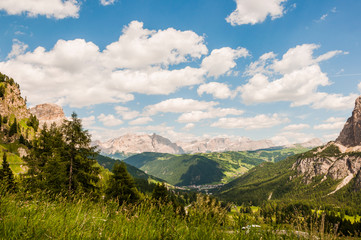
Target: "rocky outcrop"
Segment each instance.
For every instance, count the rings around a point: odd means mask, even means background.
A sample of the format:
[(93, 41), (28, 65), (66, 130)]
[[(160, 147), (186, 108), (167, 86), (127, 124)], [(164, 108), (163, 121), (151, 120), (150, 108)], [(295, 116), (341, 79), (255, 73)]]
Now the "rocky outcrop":
[(0, 73), (2, 78), (4, 76), (7, 78), (2, 82), (0, 82), (0, 91), (2, 96), (0, 98), (0, 112), (1, 116), (11, 116), (12, 114), (19, 120), (24, 118), (28, 118), (30, 115), (29, 111), (26, 106), (26, 102), (21, 96), (19, 85), (17, 84), (11, 79), (4, 75)]
[(347, 121), (339, 136), (335, 142), (330, 142), (324, 146), (319, 148), (315, 151), (306, 153), (296, 161), (293, 167), (297, 172), (298, 175), (302, 175), (305, 183), (310, 183), (314, 177), (324, 175), (324, 179), (329, 177), (336, 180), (342, 180), (339, 186), (337, 186), (336, 190), (329, 194), (332, 194), (347, 184), (353, 179), (355, 179), (355, 186), (359, 191), (361, 188), (361, 96), (355, 100), (355, 107), (350, 118)]
[(244, 151), (264, 149), (276, 146), (272, 141), (268, 140), (264, 140), (254, 141), (248, 138), (243, 137), (238, 139), (233, 140), (229, 138), (216, 138), (200, 140), (195, 141), (191, 142), (177, 142), (177, 146), (178, 145), (183, 148), (186, 153), (199, 153), (214, 152), (237, 151)]
[(344, 127), (339, 136), (336, 140), (336, 143), (338, 143), (348, 147), (360, 146), (361, 144), (361, 96), (356, 99), (355, 103), (355, 107), (352, 113), (352, 115), (347, 121)]
[(184, 153), (183, 149), (176, 144), (171, 142), (170, 140), (161, 136), (155, 134), (149, 135), (142, 135), (128, 134), (115, 139), (113, 139), (103, 143), (98, 141), (97, 144), (102, 153), (109, 154), (121, 153), (128, 154), (133, 153), (154, 152), (176, 154), (180, 154)]
[(303, 158), (299, 158), (293, 166), (294, 169), (297, 170), (297, 175), (303, 175), (303, 181), (307, 184), (311, 182), (314, 177), (318, 176), (323, 175), (327, 178), (329, 177), (333, 179), (338, 180), (343, 179), (350, 175), (356, 176), (360, 172), (361, 164), (361, 157), (353, 155), (331, 156), (324, 156), (320, 155), (316, 155), (313, 157)]
[(39, 121), (39, 126), (42, 127), (45, 123), (48, 127), (49, 126), (53, 123), (54, 123), (58, 126), (60, 126), (66, 118), (62, 108), (58, 105), (54, 104), (46, 103), (45, 104), (41, 104), (36, 106), (32, 108), (30, 108), (30, 113), (36, 116)]

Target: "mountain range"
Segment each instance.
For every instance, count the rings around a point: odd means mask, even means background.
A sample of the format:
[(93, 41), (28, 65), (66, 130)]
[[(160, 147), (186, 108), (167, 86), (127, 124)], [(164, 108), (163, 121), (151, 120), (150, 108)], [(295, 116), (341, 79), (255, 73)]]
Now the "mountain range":
[[(262, 149), (267, 149), (275, 147), (279, 147), (270, 140), (252, 140), (245, 137), (241, 137), (237, 139), (225, 138), (220, 138), (202, 139), (189, 142), (172, 142), (166, 138), (156, 134), (148, 135), (127, 134), (104, 142), (98, 141), (93, 142), (100, 150), (104, 154), (108, 156), (120, 159), (124, 159), (129, 155), (147, 152), (153, 152), (173, 154), (183, 154), (206, 153), (217, 152), (240, 151), (252, 151)], [(324, 144), (319, 139), (315, 138), (303, 143), (286, 146), (281, 146), (286, 148), (303, 147), (311, 148)]]

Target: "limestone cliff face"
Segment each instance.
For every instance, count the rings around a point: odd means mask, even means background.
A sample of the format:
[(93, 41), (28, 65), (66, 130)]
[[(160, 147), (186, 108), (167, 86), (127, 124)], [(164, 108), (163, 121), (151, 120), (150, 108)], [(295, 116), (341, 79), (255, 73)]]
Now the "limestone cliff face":
[(298, 175), (302, 175), (305, 183), (310, 183), (314, 177), (323, 175), (325, 179), (329, 177), (336, 180), (342, 180), (336, 190), (329, 194), (332, 194), (346, 185), (353, 179), (355, 179), (354, 189), (361, 190), (361, 96), (355, 100), (355, 107), (350, 118), (347, 121), (339, 136), (335, 142), (331, 142), (324, 146), (319, 148), (313, 152), (309, 152), (305, 155), (299, 158), (293, 166)]
[(0, 83), (2, 88), (3, 88), (3, 95), (0, 99), (0, 114), (3, 116), (11, 116), (12, 114), (19, 120), (25, 118), (29, 118), (30, 114), (29, 110), (27, 109), (25, 100), (21, 97), (21, 93), (18, 85), (12, 81), (11, 82), (5, 81), (7, 82), (2, 82)]
[(352, 113), (352, 115), (347, 121), (344, 127), (339, 136), (336, 140), (336, 142), (348, 147), (359, 146), (361, 145), (361, 96), (356, 99), (355, 103), (355, 107)]
[(122, 153), (127, 154), (131, 153), (154, 152), (175, 154), (179, 154), (184, 153), (183, 149), (174, 143), (173, 143), (168, 139), (161, 136), (155, 134), (151, 135), (142, 135), (128, 134), (118, 138), (110, 140), (106, 142), (102, 143), (98, 141), (97, 144), (102, 152), (108, 154)]
[(58, 126), (60, 126), (66, 118), (62, 108), (58, 105), (54, 104), (46, 103), (45, 104), (41, 104), (36, 106), (32, 108), (30, 108), (30, 113), (36, 116), (39, 121), (39, 126), (42, 127), (45, 123), (48, 127), (49, 126), (53, 123), (54, 123)]
[(303, 175), (303, 179), (305, 183), (310, 183), (315, 176), (324, 175), (326, 179), (329, 177), (336, 180), (340, 180), (352, 175), (353, 177), (361, 173), (361, 155), (353, 154), (344, 154), (341, 152), (333, 154), (324, 154), (330, 146), (338, 149), (338, 146), (331, 142), (325, 146), (320, 148), (315, 151), (313, 157), (299, 158), (293, 166), (294, 169), (297, 170), (298, 175)]
[(264, 140), (254, 141), (250, 139), (246, 138), (241, 138), (233, 140), (229, 138), (213, 138), (211, 139), (207, 139), (190, 142), (177, 142), (177, 146), (178, 145), (183, 148), (186, 153), (200, 153), (213, 152), (236, 151), (241, 151), (254, 150), (263, 149), (273, 147), (276, 145), (272, 141), (268, 140)]

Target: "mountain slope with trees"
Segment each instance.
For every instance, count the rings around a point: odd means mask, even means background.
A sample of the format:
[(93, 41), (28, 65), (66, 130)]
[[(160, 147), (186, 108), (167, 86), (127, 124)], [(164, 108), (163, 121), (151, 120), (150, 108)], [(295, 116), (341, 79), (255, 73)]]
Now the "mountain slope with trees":
[(361, 200), (361, 143), (360, 138), (361, 134), (360, 130), (361, 118), (361, 96), (355, 100), (355, 108), (336, 141), (314, 149), (304, 153), (296, 155), (275, 163), (264, 163), (254, 168), (244, 175), (214, 191), (214, 193), (222, 199), (239, 203), (245, 203), (260, 204), (270, 200), (293, 201), (307, 201), (334, 204), (335, 206), (350, 207), (361, 211), (359, 204)]
[(145, 153), (134, 155), (124, 160), (125, 162), (138, 168), (152, 175), (165, 180), (171, 184), (179, 186), (227, 183), (227, 182), (243, 174), (254, 167), (264, 162), (276, 162), (287, 157), (307, 150), (307, 148), (299, 147), (298, 148), (278, 149), (273, 149), (244, 152), (203, 153), (199, 154), (191, 154), (175, 155), (163, 153)]

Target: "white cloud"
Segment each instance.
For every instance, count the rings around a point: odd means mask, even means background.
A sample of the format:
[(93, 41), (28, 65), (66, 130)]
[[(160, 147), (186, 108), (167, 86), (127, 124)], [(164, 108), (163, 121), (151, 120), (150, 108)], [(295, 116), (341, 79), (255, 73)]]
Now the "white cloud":
[(237, 93), (236, 91), (231, 91), (228, 86), (227, 84), (216, 82), (209, 82), (211, 83), (203, 84), (197, 89), (198, 96), (199, 94), (200, 96), (204, 93), (211, 94), (215, 98), (221, 99), (234, 98)]
[(235, 0), (237, 5), (236, 10), (229, 15), (225, 20), (233, 26), (245, 24), (250, 24), (255, 25), (253, 24), (264, 22), (268, 15), (273, 20), (283, 16), (284, 12), (284, 8), (282, 4), (288, 0)]
[[(31, 52), (11, 54), (12, 58), (0, 63), (0, 70), (15, 79), (22, 87), (22, 91), (32, 105), (48, 102), (56, 103), (73, 107), (81, 107), (104, 103), (116, 103), (134, 100), (132, 93), (153, 94), (170, 94), (183, 87), (199, 84), (204, 81), (205, 70), (187, 66), (173, 70), (166, 69), (171, 65), (189, 61), (198, 58), (207, 53), (207, 49), (203, 42), (204, 38), (191, 31), (180, 31), (170, 28), (163, 30), (152, 30), (144, 29), (142, 23), (134, 21), (124, 28), (123, 33), (116, 42), (109, 44), (104, 51), (100, 51), (99, 47), (91, 42), (87, 42), (83, 39), (66, 40), (59, 40), (52, 49), (48, 51), (42, 47), (38, 47)], [(18, 47), (19, 43), (14, 43), (14, 49)]]
[(313, 108), (318, 109), (322, 108), (339, 110), (350, 109), (354, 106), (354, 103), (355, 99), (359, 96), (356, 94), (351, 94), (348, 96), (344, 96), (340, 94), (317, 93), (314, 97), (315, 97), (314, 103), (312, 105)]
[(326, 120), (325, 121), (325, 122), (332, 123), (341, 122), (345, 122), (345, 119), (341, 117), (331, 117)]
[(309, 128), (311, 127), (307, 124), (293, 124), (289, 125), (283, 128), (283, 130), (288, 131), (300, 130), (308, 128)]
[(239, 117), (237, 118), (222, 118), (220, 119), (216, 122), (211, 125), (213, 127), (217, 127), (229, 129), (242, 128), (249, 130), (256, 129), (269, 128), (289, 121), (289, 119), (287, 118), (282, 117), (277, 114), (272, 114), (274, 115), (269, 116), (262, 114), (254, 117), (246, 118)]
[(124, 120), (128, 120), (133, 119), (139, 116), (141, 114), (137, 111), (134, 111), (129, 109), (129, 108), (121, 106), (117, 106), (114, 108), (117, 114), (121, 116)]
[(320, 20), (323, 21), (327, 18), (328, 14), (325, 14), (321, 16)]
[(335, 133), (331, 134), (327, 134), (322, 137), (324, 141), (325, 142), (334, 141), (339, 135), (339, 133)]
[(210, 108), (212, 109), (208, 109), (208, 111), (193, 111), (184, 113), (179, 117), (177, 121), (180, 122), (184, 123), (189, 122), (198, 122), (205, 119), (210, 119), (215, 118), (224, 117), (228, 115), (241, 115), (245, 112), (242, 110), (240, 110), (232, 108)]
[(303, 143), (315, 138), (313, 134), (304, 133), (295, 131), (284, 131), (286, 132), (282, 132), (275, 136), (271, 138), (272, 142), (273, 142), (277, 145), (283, 146), (297, 143)]
[(160, 112), (180, 113), (203, 110), (211, 108), (219, 103), (211, 101), (212, 102), (210, 102), (194, 100), (192, 99), (175, 98), (173, 99), (169, 99), (153, 105), (150, 105), (145, 108), (145, 112), (150, 115), (154, 115)]
[(344, 96), (340, 94), (330, 94), (316, 91), (319, 86), (326, 86), (331, 84), (326, 74), (321, 69), (318, 63), (330, 59), (336, 55), (344, 52), (338, 50), (328, 52), (316, 58), (313, 57), (313, 51), (320, 46), (312, 44), (304, 44), (288, 50), (283, 56), (281, 60), (274, 59), (275, 55), (271, 53), (264, 55), (257, 61), (251, 65), (245, 73), (252, 76), (246, 84), (238, 88), (241, 93), (242, 100), (247, 104), (266, 102), (286, 101), (290, 101), (292, 106), (311, 105), (313, 108), (342, 109), (352, 108), (355, 95)]
[(115, 0), (100, 0), (100, 3), (104, 6), (111, 5), (115, 3)]
[(358, 85), (358, 89), (361, 94), (361, 81)]
[(155, 65), (160, 66), (160, 65), (165, 66), (178, 64), (194, 58), (196, 59), (208, 53), (208, 50), (204, 43), (204, 38), (191, 31), (181, 31), (171, 28), (164, 30), (150, 30), (143, 28), (143, 22), (133, 21), (123, 29), (123, 34), (119, 37), (118, 41), (108, 45), (104, 51), (104, 57), (105, 65), (114, 68), (128, 68), (137, 69)]
[(8, 54), (7, 58), (9, 59), (15, 57), (19, 55), (24, 54), (24, 53), (28, 47), (28, 45), (22, 42), (17, 39), (13, 39), (13, 43), (11, 52)]
[(186, 124), (186, 125), (183, 129), (183, 130), (188, 131), (194, 128), (195, 126), (195, 124), (193, 123), (190, 123)]
[(206, 75), (211, 76), (217, 78), (222, 75), (231, 73), (231, 69), (233, 69), (236, 65), (235, 60), (241, 57), (245, 57), (249, 55), (248, 51), (244, 48), (240, 48), (234, 49), (227, 47), (223, 47), (225, 48), (217, 49), (213, 50), (210, 55), (204, 58), (201, 65), (203, 69), (204, 69), (209, 73)]
[(129, 122), (130, 125), (143, 125), (148, 123), (154, 120), (151, 119), (153, 118), (147, 117), (142, 117), (138, 118)]
[(319, 62), (327, 60), (335, 56), (336, 55), (344, 53), (347, 54), (347, 53), (339, 50), (331, 51), (324, 54), (316, 58), (313, 57), (313, 51), (319, 48), (321, 46), (314, 44), (302, 44), (304, 45), (299, 45), (294, 48), (289, 49), (283, 56), (281, 60), (275, 60), (271, 67), (277, 72), (284, 74), (291, 73), (302, 68), (313, 65)]
[(343, 127), (345, 123), (345, 120), (342, 118), (338, 118), (332, 117), (326, 120), (325, 119), (325, 123), (317, 125), (314, 126), (314, 129), (321, 130), (341, 130)]
[(267, 69), (266, 65), (273, 61), (277, 55), (272, 52), (269, 52), (264, 54), (258, 60), (250, 64), (247, 68), (244, 74), (246, 76), (251, 76), (255, 75), (259, 73), (266, 74), (270, 73), (269, 69)]
[(92, 127), (89, 131), (92, 136), (92, 140), (99, 140), (104, 141), (120, 136), (131, 133), (140, 134), (151, 134), (156, 133), (160, 135), (169, 139), (174, 142), (177, 140), (184, 141), (190, 141), (196, 139), (196, 136), (190, 133), (178, 132), (174, 130), (174, 127), (163, 124), (157, 125), (134, 126), (123, 128), (113, 129), (109, 129), (101, 127)]
[(15, 0), (17, 1), (11, 0), (0, 0), (0, 10), (3, 10), (7, 12), (7, 14), (12, 15), (26, 14), (30, 17), (35, 17), (39, 15), (44, 15), (49, 18), (63, 19), (69, 17), (77, 18), (80, 8), (80, 4), (75, 0)]
[(80, 120), (82, 120), (82, 124), (84, 128), (89, 128), (93, 125), (95, 124), (95, 117), (93, 116), (88, 116), (90, 117), (85, 117)]
[(110, 79), (111, 81), (108, 86), (113, 89), (117, 89), (124, 92), (135, 92), (145, 94), (162, 94), (167, 95), (174, 92), (180, 88), (186, 86), (190, 86), (202, 83), (204, 79), (204, 72), (202, 69), (192, 68), (188, 66), (182, 69), (172, 70), (167, 70), (156, 68), (151, 68), (139, 70), (124, 70), (114, 71), (111, 75)]
[(115, 126), (122, 124), (124, 122), (121, 120), (116, 118), (114, 115), (111, 114), (107, 115), (101, 114), (96, 118), (101, 122), (102, 122), (104, 126), (112, 127)]

